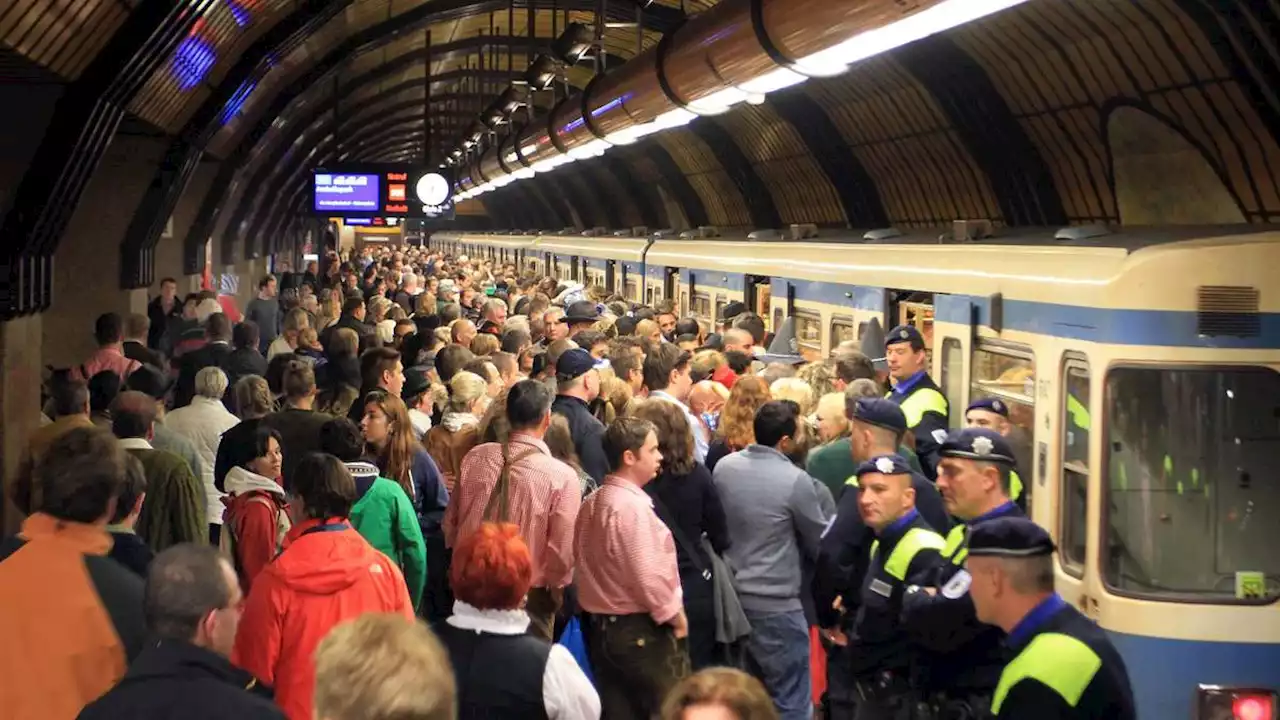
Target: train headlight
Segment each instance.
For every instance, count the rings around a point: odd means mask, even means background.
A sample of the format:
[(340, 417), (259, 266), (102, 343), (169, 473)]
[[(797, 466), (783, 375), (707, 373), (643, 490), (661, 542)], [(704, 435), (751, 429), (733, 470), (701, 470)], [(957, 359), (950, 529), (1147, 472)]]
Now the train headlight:
[(1198, 691), (1198, 720), (1279, 720), (1277, 711), (1280, 699), (1275, 691), (1255, 688), (1236, 688), (1201, 685)]

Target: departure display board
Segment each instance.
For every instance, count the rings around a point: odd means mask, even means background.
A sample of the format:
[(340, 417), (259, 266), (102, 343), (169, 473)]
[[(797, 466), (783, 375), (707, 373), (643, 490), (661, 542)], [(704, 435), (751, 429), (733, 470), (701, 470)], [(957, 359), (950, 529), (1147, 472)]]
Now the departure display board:
[(342, 213), (355, 211), (370, 212), (379, 212), (381, 205), (381, 174), (370, 174), (322, 173), (316, 172), (314, 176), (314, 210), (319, 213)]
[(313, 212), (318, 215), (339, 216), (346, 218), (414, 218), (452, 220), (455, 214), (452, 192), (453, 178), (447, 169), (431, 170), (406, 164), (344, 164), (313, 169)]

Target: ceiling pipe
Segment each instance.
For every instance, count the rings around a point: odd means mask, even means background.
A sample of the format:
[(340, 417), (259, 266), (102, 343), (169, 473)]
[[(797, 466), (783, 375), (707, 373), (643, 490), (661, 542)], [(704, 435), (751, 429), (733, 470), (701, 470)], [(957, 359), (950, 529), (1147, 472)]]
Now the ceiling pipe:
[[(765, 94), (804, 82), (808, 78), (838, 75), (856, 62), (913, 41), (1025, 2), (1021, 0), (919, 0), (907, 11), (898, 0), (724, 0), (663, 37), (658, 45), (636, 56), (610, 74), (596, 77), (580, 94), (565, 99), (547, 114), (513, 133), (526, 167), (541, 173), (570, 161), (598, 156), (613, 146), (629, 144), (648, 134), (689, 123), (698, 116), (718, 114), (741, 102), (762, 102)], [(472, 196), (510, 182), (496, 148), (490, 148), (472, 163), (471, 183), (459, 183), (459, 191)], [(523, 170), (519, 163), (506, 162), (514, 170)]]

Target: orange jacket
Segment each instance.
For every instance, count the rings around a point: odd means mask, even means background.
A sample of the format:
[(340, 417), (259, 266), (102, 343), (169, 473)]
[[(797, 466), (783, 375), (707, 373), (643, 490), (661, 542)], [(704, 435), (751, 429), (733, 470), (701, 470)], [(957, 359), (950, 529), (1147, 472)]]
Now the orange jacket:
[(106, 555), (112, 544), (111, 536), (101, 527), (63, 520), (38, 512), (25, 520), (20, 535), (0, 541), (0, 633), (4, 649), (0, 658), (0, 715), (7, 720), (73, 720), (85, 705), (108, 691), (124, 674), (128, 661), (141, 650), (145, 642), (142, 581)]
[(411, 620), (415, 617), (403, 575), (393, 562), (376, 550), (343, 519), (331, 518), (323, 521), (312, 519), (293, 527), (286, 538), (284, 551), (257, 577), (247, 599), (232, 658), (233, 662), (275, 689), (276, 701), (292, 720), (312, 720), (312, 699), (315, 674), (313, 655), (318, 643), (335, 625), (369, 612), (399, 613)]

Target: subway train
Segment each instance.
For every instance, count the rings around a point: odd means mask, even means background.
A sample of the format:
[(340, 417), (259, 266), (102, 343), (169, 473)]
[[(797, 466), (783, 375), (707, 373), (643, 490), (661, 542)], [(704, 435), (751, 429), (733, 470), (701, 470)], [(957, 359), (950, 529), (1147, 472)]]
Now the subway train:
[(932, 373), (950, 401), (953, 427), (970, 400), (995, 394), (1009, 403), (1033, 518), (1051, 530), (1059, 546), (1056, 565), (1057, 590), (1106, 629), (1126, 659), (1142, 719), (1273, 720), (1280, 674), (1280, 481), (1280, 397), (1280, 230), (1256, 226), (1109, 229), (1098, 227), (993, 230), (989, 223), (961, 223), (941, 234), (883, 229), (862, 234), (821, 232), (810, 226), (724, 238), (713, 228), (650, 234), (645, 230), (548, 234), (434, 234), (432, 248), (513, 263), (559, 278), (599, 284), (638, 303), (674, 299), (682, 313), (713, 319), (728, 301), (742, 301), (775, 328), (786, 316), (794, 317), (800, 351), (815, 360), (845, 340), (858, 340), (872, 318), (887, 327), (910, 322), (920, 328), (930, 347)]

